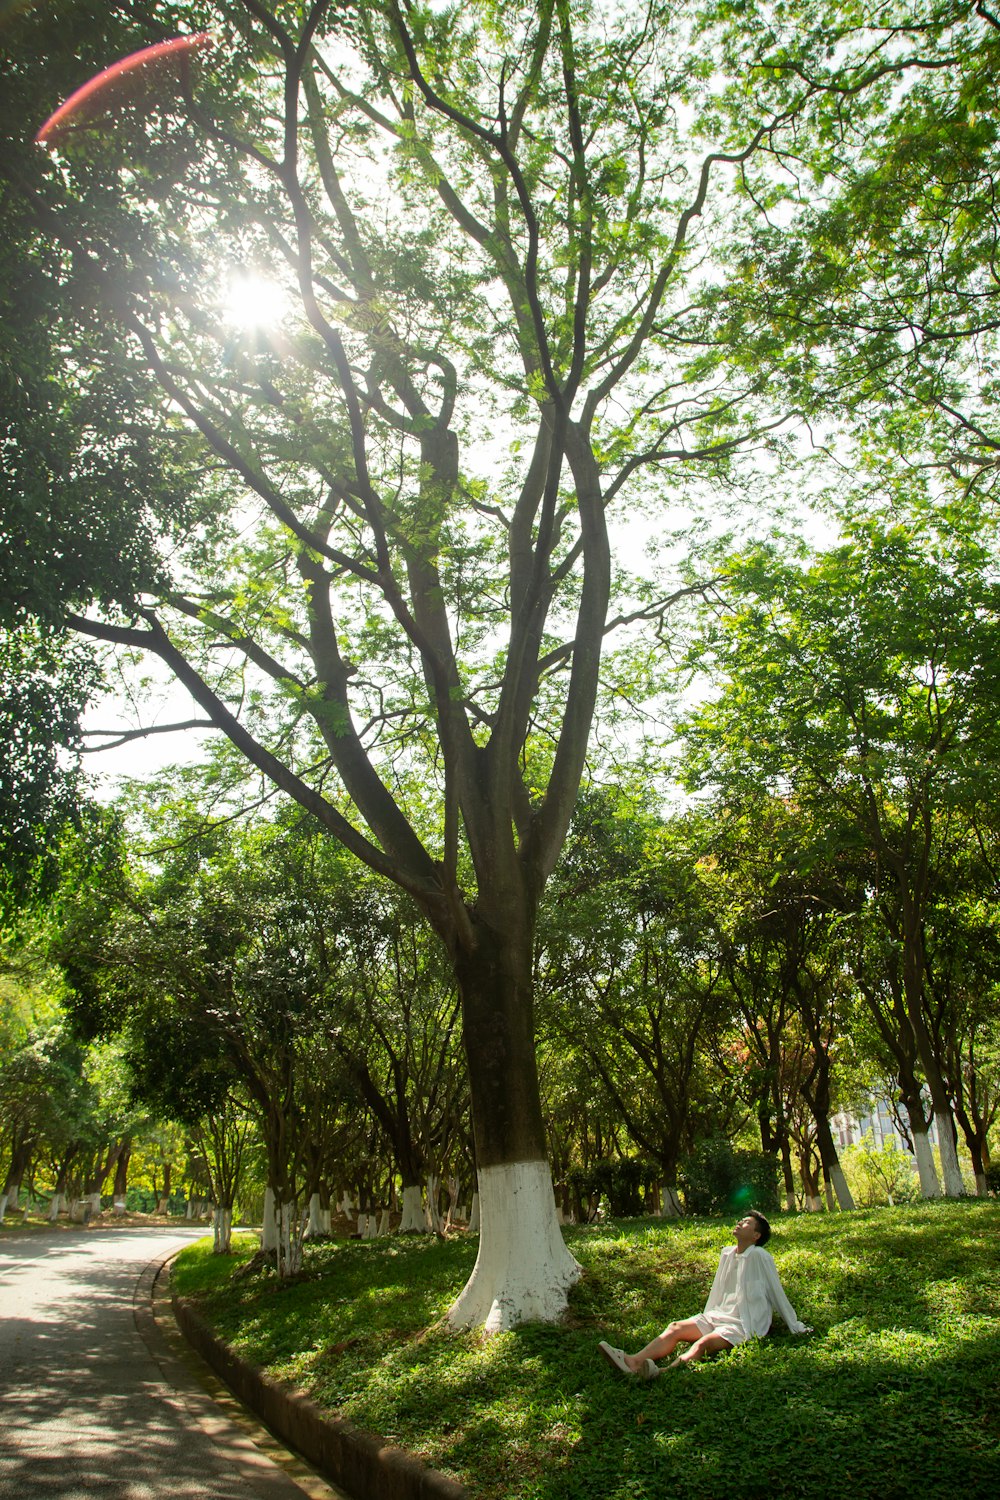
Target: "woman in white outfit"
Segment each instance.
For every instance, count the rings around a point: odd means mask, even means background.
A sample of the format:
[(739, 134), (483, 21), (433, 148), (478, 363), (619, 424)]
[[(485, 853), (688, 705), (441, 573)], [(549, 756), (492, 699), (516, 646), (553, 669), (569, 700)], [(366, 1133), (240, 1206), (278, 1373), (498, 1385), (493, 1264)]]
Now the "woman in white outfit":
[(627, 1354), (603, 1341), (597, 1346), (606, 1360), (621, 1373), (651, 1379), (662, 1373), (655, 1361), (671, 1355), (679, 1344), (691, 1345), (684, 1353), (676, 1356), (668, 1368), (692, 1362), (712, 1352), (728, 1349), (753, 1337), (762, 1337), (769, 1331), (774, 1311), (780, 1315), (794, 1334), (812, 1331), (798, 1319), (782, 1287), (772, 1256), (763, 1248), (770, 1236), (770, 1225), (763, 1214), (753, 1209), (734, 1227), (735, 1246), (723, 1249), (704, 1312), (691, 1319), (672, 1323), (637, 1354)]

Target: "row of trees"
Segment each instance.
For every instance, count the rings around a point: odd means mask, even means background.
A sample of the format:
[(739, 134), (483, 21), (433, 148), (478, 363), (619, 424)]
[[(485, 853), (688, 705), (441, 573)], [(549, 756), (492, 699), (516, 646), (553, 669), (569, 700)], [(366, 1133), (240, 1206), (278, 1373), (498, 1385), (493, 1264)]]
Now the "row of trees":
[[(678, 774), (706, 790), (676, 815), (655, 817), (621, 787), (584, 793), (541, 910), (533, 964), (547, 1143), (566, 1213), (582, 1207), (580, 1185), (604, 1158), (641, 1157), (660, 1209), (678, 1211), (684, 1162), (707, 1140), (744, 1140), (779, 1160), (785, 1201), (853, 1205), (835, 1146), (832, 1116), (877, 1095), (893, 1100), (927, 1196), (965, 1190), (956, 1146), (964, 1146), (983, 1192), (1000, 1100), (1000, 938), (995, 915), (1000, 827), (996, 824), (998, 615), (991, 522), (981, 515), (896, 512), (850, 519), (840, 543), (817, 553), (773, 547), (720, 560), (718, 585), (691, 621), (690, 660), (718, 683), (700, 707), (680, 709)], [(161, 804), (119, 871), (66, 905), (57, 943), (77, 1032), (123, 1045), (134, 1092), (146, 1108), (181, 1121), (207, 1163), (214, 1200), (231, 1215), (249, 1125), (260, 1144), (279, 1221), (282, 1265), (297, 1265), (296, 1229), (311, 1201), (313, 1230), (344, 1192), (372, 1211), (400, 1194), (403, 1229), (424, 1227), (421, 1186), (447, 1180), (466, 1203), (476, 1190), (477, 1165), (455, 982), (415, 903), (357, 869), (339, 847), (290, 814), (238, 826), (195, 806)], [(935, 1118), (941, 1177), (928, 1139)]]
[[(388, 0), (178, 0), (51, 6), (16, 15), (5, 28), (3, 191), (11, 227), (2, 281), (12, 398), (4, 404), (4, 627), (65, 632), (164, 664), (193, 696), (198, 716), (365, 868), (406, 893), (437, 937), (459, 1001), (483, 1215), (482, 1255), (451, 1321), (501, 1327), (524, 1316), (557, 1316), (578, 1270), (556, 1230), (536, 1043), (535, 971), (543, 899), (571, 825), (594, 727), (614, 729), (640, 678), (604, 649), (613, 630), (643, 632), (651, 663), (680, 596), (717, 576), (700, 552), (685, 577), (631, 578), (613, 567), (611, 520), (647, 509), (658, 522), (699, 472), (718, 499), (755, 481), (737, 458), (752, 451), (775, 487), (811, 437), (857, 468), (930, 473), (934, 504), (966, 489), (988, 494), (996, 461), (989, 414), (995, 351), (996, 17), (967, 3), (669, 5), (652, 3), (423, 6)], [(51, 160), (30, 144), (51, 106), (110, 58), (171, 33), (210, 28), (223, 43), (184, 73), (82, 116)], [(900, 873), (904, 1013), (941, 1122), (948, 1101), (935, 1076), (913, 925), (927, 916)], [(227, 318), (222, 284), (249, 271), (283, 293), (286, 314), (250, 327)], [(787, 742), (784, 760), (758, 768), (779, 801), (815, 805)], [(869, 850), (880, 863), (863, 891), (888, 889), (892, 839)]]

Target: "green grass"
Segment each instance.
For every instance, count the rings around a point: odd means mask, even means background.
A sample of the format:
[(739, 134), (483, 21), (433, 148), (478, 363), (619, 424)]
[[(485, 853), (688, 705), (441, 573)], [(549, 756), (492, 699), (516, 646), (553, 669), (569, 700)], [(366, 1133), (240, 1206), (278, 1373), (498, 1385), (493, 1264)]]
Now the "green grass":
[[(338, 1242), (307, 1249), (307, 1277), (282, 1288), (271, 1275), (231, 1282), (233, 1262), (212, 1256), (205, 1241), (183, 1251), (174, 1264), (174, 1284), (245, 1357), (307, 1392), (329, 1409), (408, 1448), (488, 1500), (662, 1500), (666, 1497), (799, 1496), (814, 1500), (905, 1500), (928, 1493), (980, 1500), (1000, 1493), (1000, 1203), (964, 1201), (837, 1215), (807, 1215), (780, 1220), (771, 1247), (791, 1302), (816, 1333), (793, 1338), (777, 1320), (771, 1336), (647, 1384), (616, 1377), (595, 1352), (599, 1337), (636, 1349), (673, 1317), (699, 1311), (730, 1227), (717, 1221), (627, 1221), (565, 1233), (585, 1272), (561, 1327), (531, 1325), (491, 1340), (445, 1332), (442, 1315), (471, 1270), (476, 1244), (405, 1241)], [(237, 1259), (250, 1255), (256, 1240), (240, 1239)]]

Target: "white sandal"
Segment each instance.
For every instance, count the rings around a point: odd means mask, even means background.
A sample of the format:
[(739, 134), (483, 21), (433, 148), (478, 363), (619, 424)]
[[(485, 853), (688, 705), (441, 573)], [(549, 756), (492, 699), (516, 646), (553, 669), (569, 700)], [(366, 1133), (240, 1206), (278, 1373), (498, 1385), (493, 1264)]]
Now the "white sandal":
[(635, 1376), (636, 1372), (630, 1368), (626, 1362), (624, 1351), (609, 1344), (605, 1341), (600, 1341), (597, 1346), (604, 1359), (618, 1372), (627, 1376)]

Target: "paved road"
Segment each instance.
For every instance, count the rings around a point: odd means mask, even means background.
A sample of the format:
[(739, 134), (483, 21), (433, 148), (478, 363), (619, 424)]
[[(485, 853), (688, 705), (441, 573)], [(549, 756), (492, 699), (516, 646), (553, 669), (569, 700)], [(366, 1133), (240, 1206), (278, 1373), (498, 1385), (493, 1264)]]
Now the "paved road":
[(0, 1242), (0, 1500), (238, 1500), (302, 1500), (306, 1491), (274, 1464), (224, 1415), (165, 1341), (150, 1314), (151, 1263), (204, 1229), (96, 1229), (10, 1236)]

